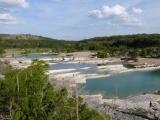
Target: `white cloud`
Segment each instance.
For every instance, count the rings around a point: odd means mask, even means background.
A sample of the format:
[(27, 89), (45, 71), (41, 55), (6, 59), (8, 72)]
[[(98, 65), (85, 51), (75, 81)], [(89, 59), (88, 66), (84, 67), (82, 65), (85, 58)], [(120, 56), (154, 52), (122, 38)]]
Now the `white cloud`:
[(143, 10), (139, 8), (134, 8), (132, 9), (134, 13), (139, 13), (137, 14), (143, 13)]
[(14, 11), (14, 9), (18, 7), (23, 8), (27, 8), (29, 4), (27, 1), (28, 0), (0, 0), (0, 24), (17, 24), (18, 22), (17, 23), (17, 18), (13, 15)]
[(102, 7), (102, 8), (98, 10), (94, 10), (89, 13), (94, 16), (99, 18), (103, 18), (113, 16), (122, 16), (127, 14), (126, 9), (123, 7), (117, 4), (118, 5), (112, 6), (106, 6), (106, 5)]
[(138, 19), (132, 15), (129, 14), (126, 8), (118, 4), (112, 6), (104, 5), (102, 8), (90, 11), (89, 14), (90, 16), (100, 19), (104, 19), (110, 22), (110, 23), (119, 25), (122, 24), (120, 25), (135, 26), (142, 26), (143, 23)]
[(0, 14), (0, 23), (9, 24), (16, 24), (17, 22), (16, 18), (10, 14), (8, 13), (3, 13), (5, 14)]
[(0, 0), (0, 4), (4, 4), (10, 6), (24, 7), (24, 8), (28, 7), (29, 3), (25, 0)]

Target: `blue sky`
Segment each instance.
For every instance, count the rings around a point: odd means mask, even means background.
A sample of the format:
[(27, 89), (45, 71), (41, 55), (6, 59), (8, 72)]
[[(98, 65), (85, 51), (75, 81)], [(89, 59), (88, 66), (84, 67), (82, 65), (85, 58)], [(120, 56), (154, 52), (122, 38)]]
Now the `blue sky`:
[(16, 34), (23, 33), (39, 35), (60, 39), (73, 40), (77, 40), (99, 36), (106, 36), (124, 34), (149, 33), (160, 33), (160, 13), (159, 15), (160, 7), (160, 0), (0, 0), (0, 33), (5, 33)]

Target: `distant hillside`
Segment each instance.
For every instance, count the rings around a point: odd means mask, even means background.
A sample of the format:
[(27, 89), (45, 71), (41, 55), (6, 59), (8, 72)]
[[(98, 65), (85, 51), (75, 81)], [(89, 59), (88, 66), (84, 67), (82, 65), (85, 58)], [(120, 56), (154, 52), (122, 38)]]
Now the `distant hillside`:
[(154, 47), (160, 47), (160, 34), (137, 34), (135, 35), (122, 35), (118, 36), (104, 37), (97, 37), (89, 39), (84, 40), (80, 42), (80, 43), (88, 45), (93, 48), (90, 49), (94, 49), (94, 48), (98, 49), (102, 49), (108, 47), (118, 47), (123, 46), (131, 48), (137, 48)]
[(0, 34), (0, 39), (3, 40), (30, 40), (28, 39), (33, 40), (41, 40), (48, 39), (50, 38), (46, 38), (41, 36), (37, 36), (29, 34), (20, 34), (16, 35), (4, 34)]
[(58, 40), (44, 37), (26, 34), (17, 35), (13, 35), (1, 34), (0, 37), (0, 47), (3, 48), (50, 48), (55, 49), (61, 51), (69, 51), (67, 52), (73, 51), (92, 50), (96, 51), (103, 50), (108, 50), (108, 49), (113, 51), (114, 50), (116, 51), (122, 49), (137, 49), (156, 48), (160, 48), (160, 34), (147, 34), (127, 35), (116, 36), (106, 37), (97, 37), (89, 39), (87, 39), (79, 41), (70, 41)]
[(70, 50), (72, 46), (72, 42), (70, 42), (62, 40), (58, 40), (50, 38), (39, 36), (38, 36), (27, 34), (12, 35), (8, 34), (0, 34), (0, 47), (5, 49), (10, 48), (48, 48), (59, 49), (60, 51), (64, 49), (65, 50), (69, 48)]

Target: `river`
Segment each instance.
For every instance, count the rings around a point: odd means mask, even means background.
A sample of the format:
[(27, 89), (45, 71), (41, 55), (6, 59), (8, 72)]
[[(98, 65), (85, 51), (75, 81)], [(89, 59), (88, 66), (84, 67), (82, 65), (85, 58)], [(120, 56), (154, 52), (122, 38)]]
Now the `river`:
[(103, 78), (89, 79), (85, 85), (83, 89), (83, 91), (87, 92), (91, 94), (101, 93), (102, 94), (105, 96), (111, 97), (113, 96), (117, 96), (121, 98), (125, 98), (126, 97), (135, 95), (147, 92), (151, 92), (156, 90), (160, 90), (160, 70), (155, 70), (157, 71), (149, 71), (133, 72), (120, 74), (114, 75), (110, 77)]

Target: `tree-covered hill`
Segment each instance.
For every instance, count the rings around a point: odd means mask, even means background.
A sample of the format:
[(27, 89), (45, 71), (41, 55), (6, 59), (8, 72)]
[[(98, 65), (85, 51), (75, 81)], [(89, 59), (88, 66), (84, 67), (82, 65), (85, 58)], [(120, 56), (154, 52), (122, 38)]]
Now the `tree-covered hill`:
[(138, 56), (145, 57), (160, 57), (160, 34), (138, 34), (134, 35), (123, 35), (119, 36), (103, 37), (98, 37), (81, 41), (79, 45), (82, 45), (80, 46), (81, 50), (83, 48), (90, 50), (95, 50), (100, 52), (99, 57), (116, 56), (125, 56), (134, 57)]
[(50, 48), (59, 49), (60, 51), (64, 49), (71, 48), (72, 46), (72, 42), (70, 42), (62, 40), (58, 40), (45, 37), (32, 35), (28, 34), (11, 35), (7, 34), (1, 34), (0, 37), (0, 48), (8, 49), (13, 48)]
[[(50, 48), (56, 51), (63, 52), (83, 51), (87, 50), (98, 51), (104, 51), (108, 53), (112, 56), (118, 55), (124, 55), (128, 54), (128, 52), (138, 51), (141, 52), (137, 54), (144, 54), (142, 55), (149, 54), (154, 54), (154, 57), (160, 50), (160, 34), (142, 34), (128, 35), (124, 35), (105, 37), (97, 37), (89, 39), (87, 39), (79, 41), (72, 41), (58, 40), (44, 37), (26, 34), (18, 35), (13, 35), (1, 34), (0, 37), (0, 48), (8, 49), (9, 48)], [(151, 53), (147, 53), (150, 51), (151, 51)]]
[(107, 37), (97, 37), (89, 39), (86, 39), (79, 42), (84, 45), (88, 45), (88, 47), (91, 47), (87, 49), (94, 49), (95, 46), (96, 49), (100, 49), (108, 47), (118, 47), (123, 46), (133, 48), (137, 48), (154, 47), (160, 47), (160, 34), (136, 34), (134, 35), (123, 35)]
[(144, 34), (128, 35), (124, 35), (105, 37), (97, 37), (89, 39), (87, 39), (79, 41), (71, 41), (59, 40), (45, 37), (32, 35), (28, 34), (11, 35), (7, 34), (0, 34), (0, 46), (4, 48), (25, 48), (23, 47), (29, 48), (36, 47), (45, 48), (64, 47), (73, 47), (76, 49), (80, 48), (78, 49), (82, 50), (82, 48), (87, 50), (89, 49), (94, 50), (104, 48), (110, 46), (116, 47), (123, 46), (135, 48), (138, 48), (143, 47), (141, 48), (148, 47), (159, 47), (160, 45), (160, 34)]

